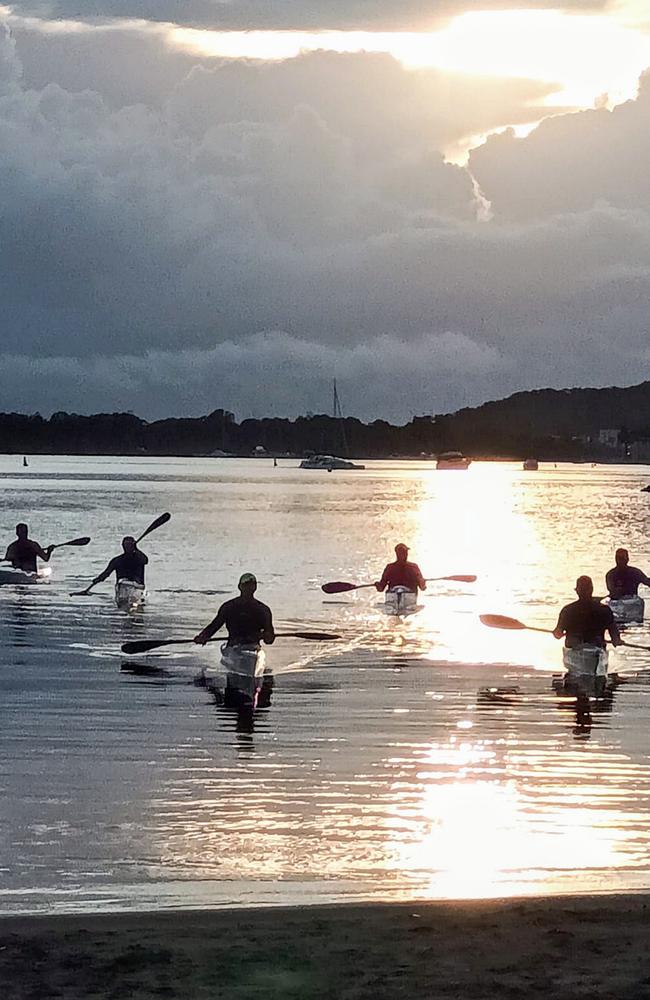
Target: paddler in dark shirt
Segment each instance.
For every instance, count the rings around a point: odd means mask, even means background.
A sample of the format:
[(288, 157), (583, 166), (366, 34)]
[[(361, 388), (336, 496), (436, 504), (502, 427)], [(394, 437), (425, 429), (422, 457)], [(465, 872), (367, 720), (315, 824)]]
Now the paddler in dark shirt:
[(406, 588), (410, 591), (417, 594), (418, 589), (426, 590), (426, 582), (417, 564), (408, 561), (409, 548), (403, 543), (399, 543), (395, 546), (396, 560), (385, 567), (381, 579), (375, 583), (376, 590), (383, 592), (386, 588), (390, 590), (398, 586)]
[(565, 647), (575, 649), (586, 645), (605, 648), (605, 631), (608, 631), (613, 645), (617, 646), (621, 644), (620, 634), (611, 609), (593, 598), (593, 582), (589, 576), (581, 576), (577, 580), (575, 589), (578, 596), (578, 600), (562, 608), (553, 634), (558, 639), (565, 638)]
[(28, 537), (28, 525), (20, 522), (16, 527), (17, 540), (8, 546), (4, 559), (11, 562), (13, 567), (29, 573), (37, 573), (37, 557), (48, 563), (54, 546), (51, 545), (43, 549), (40, 544)]
[(222, 604), (215, 617), (194, 639), (195, 643), (204, 645), (222, 626), (226, 626), (228, 634), (227, 646), (258, 646), (261, 640), (270, 645), (275, 639), (271, 610), (254, 597), (257, 586), (256, 577), (251, 573), (244, 573), (240, 578), (238, 585), (240, 596)]
[(606, 575), (606, 584), (610, 598), (615, 600), (627, 597), (637, 596), (640, 583), (650, 587), (650, 580), (643, 571), (638, 568), (629, 565), (629, 552), (623, 548), (618, 548), (615, 554), (615, 566)]
[(97, 584), (103, 582), (115, 571), (117, 581), (124, 580), (129, 580), (144, 586), (145, 578), (145, 567), (148, 563), (148, 556), (138, 549), (135, 539), (131, 536), (125, 536), (122, 540), (123, 553), (111, 559), (104, 571), (95, 578), (87, 589), (89, 590)]

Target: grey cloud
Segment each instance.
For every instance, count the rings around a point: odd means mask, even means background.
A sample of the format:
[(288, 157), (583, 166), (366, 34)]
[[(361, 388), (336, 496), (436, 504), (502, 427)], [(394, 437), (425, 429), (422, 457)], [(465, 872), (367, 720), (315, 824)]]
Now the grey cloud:
[[(408, 343), (397, 337), (382, 336), (361, 344), (337, 347), (300, 340), (278, 331), (237, 341), (227, 341), (202, 351), (149, 352), (144, 356), (100, 356), (90, 359), (47, 357), (35, 359), (19, 355), (8, 357), (0, 372), (0, 390), (5, 408), (22, 405), (15, 381), (30, 384), (42, 411), (56, 410), (63, 390), (70, 409), (84, 409), (86, 397), (91, 393), (97, 409), (135, 408), (152, 416), (165, 416), (173, 412), (205, 413), (219, 404), (247, 415), (296, 415), (311, 410), (327, 409), (332, 375), (339, 378), (343, 399), (349, 390), (348, 405), (354, 406), (356, 385), (363, 383), (370, 387), (367, 396), (368, 413), (378, 408), (385, 417), (404, 417), (404, 383), (408, 383), (410, 403), (416, 412), (431, 405), (431, 381), (429, 370), (433, 366), (453, 383), (451, 387), (440, 382), (438, 400), (444, 406), (486, 376), (507, 367), (497, 351), (474, 342), (462, 334), (423, 335)], [(458, 384), (458, 359), (463, 358), (465, 370), (463, 387)]]
[[(650, 254), (650, 208), (603, 202), (584, 162), (588, 200), (577, 182), (561, 214), (540, 195), (538, 218), (518, 219), (521, 192), (511, 174), (512, 200), (505, 188), (494, 198), (495, 220), (477, 223), (471, 176), (443, 161), (439, 149), (451, 132), (452, 115), (440, 97), (438, 77), (407, 73), (386, 57), (316, 55), (277, 65), (226, 64), (193, 69), (161, 102), (128, 105), (90, 90), (73, 93), (54, 82), (37, 88), (27, 84), (17, 49), (0, 34), (0, 292), (3, 304), (0, 384), (4, 409), (133, 409), (145, 416), (197, 412), (224, 404), (241, 415), (317, 410), (332, 375), (338, 375), (349, 413), (407, 419), (412, 412), (449, 409), (527, 386), (634, 381), (648, 354), (644, 336)], [(623, 184), (634, 185), (620, 164), (637, 145), (644, 98), (617, 121), (618, 156), (609, 163)], [(576, 116), (564, 116), (561, 126), (569, 146)]]
[(543, 8), (587, 13), (600, 10), (607, 6), (607, 0), (519, 0), (515, 3), (504, 0), (436, 0), (423, 4), (417, 0), (286, 0), (277, 3), (266, 0), (114, 0), (84, 0), (83, 4), (74, 0), (15, 0), (12, 6), (20, 14), (58, 18), (97, 19), (120, 18), (141, 18), (152, 21), (168, 21), (187, 26), (226, 29), (337, 29), (410, 30), (436, 27), (453, 16), (472, 10)]
[(543, 217), (556, 213), (575, 212), (590, 208), (600, 201), (623, 208), (641, 207), (650, 211), (650, 133), (647, 128), (650, 115), (650, 74), (642, 78), (637, 100), (624, 103), (609, 111), (605, 109), (590, 110), (545, 120), (526, 140), (518, 140), (511, 131), (491, 138), (471, 154), (471, 167), (497, 213), (503, 218), (526, 220)]

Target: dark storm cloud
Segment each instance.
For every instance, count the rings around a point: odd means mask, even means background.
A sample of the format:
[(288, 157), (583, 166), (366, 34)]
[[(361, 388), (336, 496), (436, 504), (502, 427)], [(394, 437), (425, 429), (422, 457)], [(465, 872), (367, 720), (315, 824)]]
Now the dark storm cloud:
[(517, 0), (517, 4), (504, 0), (433, 0), (423, 3), (418, 0), (298, 0), (196, 0), (63, 0), (17, 0), (11, 5), (17, 13), (55, 18), (98, 19), (121, 18), (140, 18), (151, 21), (166, 21), (192, 27), (227, 29), (325, 29), (412, 30), (436, 27), (453, 16), (474, 10), (533, 9), (556, 9), (585, 13), (601, 10), (607, 6), (606, 0)]
[[(130, 58), (100, 31), (94, 53), (83, 38), (84, 56), (100, 66), (91, 71), (78, 58), (66, 86), (25, 75), (20, 58), (34, 39), (0, 33), (0, 295), (3, 306), (0, 388), (3, 409), (133, 409), (145, 415), (201, 412), (223, 404), (240, 415), (318, 410), (325, 405), (330, 377), (337, 376), (347, 409), (363, 417), (407, 418), (414, 412), (449, 409), (526, 386), (636, 381), (649, 360), (646, 331), (650, 265), (650, 214), (645, 175), (626, 162), (646, 149), (647, 97), (604, 119), (602, 143), (591, 134), (593, 157), (583, 155), (587, 116), (562, 116), (556, 133), (545, 126), (526, 140), (493, 140), (473, 161), (486, 197), (495, 199), (492, 222), (477, 221), (479, 202), (470, 174), (443, 161), (440, 148), (468, 131), (489, 128), (504, 108), (521, 112), (526, 93), (541, 97), (538, 85), (475, 85), (437, 73), (408, 73), (387, 56), (316, 54), (277, 64), (219, 63), (183, 71), (155, 100), (145, 98), (167, 56), (152, 46), (151, 84), (132, 83), (140, 103), (129, 103)], [(560, 205), (550, 194), (563, 180), (568, 191)], [(124, 92), (105, 79), (110, 61)], [(546, 163), (550, 181), (542, 185), (539, 161)]]

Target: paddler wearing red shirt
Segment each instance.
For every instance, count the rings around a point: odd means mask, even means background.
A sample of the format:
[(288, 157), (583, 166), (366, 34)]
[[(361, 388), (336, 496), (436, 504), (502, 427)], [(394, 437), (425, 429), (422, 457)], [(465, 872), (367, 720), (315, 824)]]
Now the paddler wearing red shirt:
[(376, 590), (382, 592), (387, 588), (391, 590), (396, 587), (405, 587), (410, 591), (417, 594), (418, 589), (426, 590), (426, 582), (417, 564), (408, 561), (409, 547), (403, 543), (398, 543), (395, 547), (396, 560), (385, 567), (381, 579), (375, 583)]

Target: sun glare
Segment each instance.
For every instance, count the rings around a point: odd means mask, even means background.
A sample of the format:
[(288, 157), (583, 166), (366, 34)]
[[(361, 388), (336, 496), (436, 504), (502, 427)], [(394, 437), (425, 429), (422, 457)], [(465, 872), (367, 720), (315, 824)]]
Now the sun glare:
[(557, 11), (489, 11), (464, 14), (454, 19), (442, 30), (430, 33), (341, 31), (302, 32), (282, 31), (209, 31), (170, 26), (168, 39), (172, 45), (213, 57), (283, 60), (305, 52), (325, 49), (342, 53), (360, 51), (391, 54), (407, 68), (435, 68), (448, 72), (491, 77), (533, 79), (555, 85), (546, 102), (553, 106), (589, 107), (601, 99), (611, 106), (635, 95), (640, 74), (650, 63), (650, 37), (614, 16), (567, 15)]

